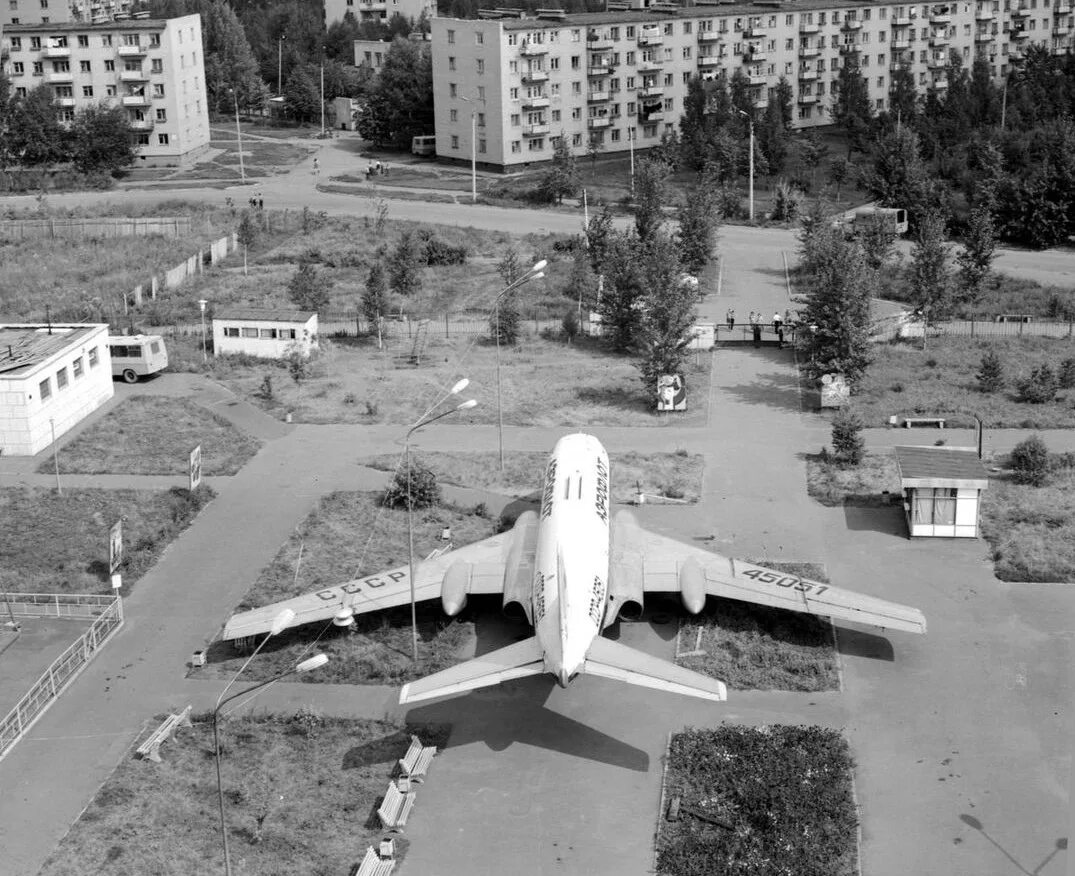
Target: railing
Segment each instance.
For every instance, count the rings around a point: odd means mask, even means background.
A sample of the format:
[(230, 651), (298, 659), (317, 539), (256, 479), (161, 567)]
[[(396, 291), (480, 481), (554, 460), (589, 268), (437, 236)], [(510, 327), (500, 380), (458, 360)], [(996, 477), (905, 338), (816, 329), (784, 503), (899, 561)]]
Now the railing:
[(122, 600), (117, 596), (66, 594), (5, 594), (4, 597), (12, 612), (19, 616), (36, 616), (96, 618), (87, 631), (56, 659), (9, 713), (0, 720), (0, 761), (4, 757), (121, 626), (123, 622)]

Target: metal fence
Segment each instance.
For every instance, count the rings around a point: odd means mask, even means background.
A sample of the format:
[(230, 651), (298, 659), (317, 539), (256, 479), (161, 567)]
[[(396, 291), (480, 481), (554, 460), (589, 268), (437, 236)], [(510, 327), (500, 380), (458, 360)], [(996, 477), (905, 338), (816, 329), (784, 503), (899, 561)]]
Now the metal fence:
[(135, 218), (116, 217), (6, 220), (0, 221), (0, 239), (17, 240), (43, 238), (102, 238), (157, 235), (174, 238), (189, 234), (191, 230), (191, 217), (157, 217)]
[(3, 594), (6, 605), (1, 609), (19, 616), (78, 618), (95, 618), (86, 632), (59, 656), (9, 713), (0, 720), (0, 761), (123, 624), (122, 600), (118, 596), (63, 594)]

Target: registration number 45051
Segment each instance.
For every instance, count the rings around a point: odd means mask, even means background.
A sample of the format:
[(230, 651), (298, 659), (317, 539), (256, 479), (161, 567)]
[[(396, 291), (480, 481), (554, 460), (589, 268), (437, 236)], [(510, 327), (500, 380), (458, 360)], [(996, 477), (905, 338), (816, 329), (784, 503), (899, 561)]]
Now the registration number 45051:
[(804, 593), (810, 593), (816, 597), (830, 588), (826, 585), (809, 582), (795, 576), (785, 575), (772, 571), (754, 568), (746, 570), (741, 573), (743, 577), (751, 578), (759, 583), (772, 584), (779, 587), (787, 588)]

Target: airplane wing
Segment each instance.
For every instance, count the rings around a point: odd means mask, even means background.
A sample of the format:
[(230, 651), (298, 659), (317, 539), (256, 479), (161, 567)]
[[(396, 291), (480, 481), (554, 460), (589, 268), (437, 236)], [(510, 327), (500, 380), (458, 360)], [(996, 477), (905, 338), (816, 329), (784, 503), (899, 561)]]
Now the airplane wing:
[(584, 673), (656, 689), (721, 702), (727, 697), (725, 684), (718, 680), (684, 668), (598, 635), (592, 642), (582, 669)]
[[(281, 611), (289, 607), (296, 613), (290, 627), (332, 618), (342, 609), (348, 609), (357, 614), (409, 604), (411, 598), (408, 566), (403, 566), (304, 595), (233, 615), (226, 624), (222, 636), (225, 641), (267, 632)], [(511, 530), (416, 563), (415, 601), (439, 598), (444, 577), (449, 567), (458, 562), (469, 564), (469, 594), (499, 593), (503, 591), (506, 555), (515, 529)]]
[[(837, 588), (830, 585), (727, 557), (639, 528), (630, 540), (635, 560), (641, 559), (643, 574), (643, 589), (647, 592), (683, 592), (685, 582), (698, 581), (703, 585), (705, 594), (844, 620), (854, 621), (879, 627), (917, 633), (926, 633), (926, 620), (921, 611), (915, 608)], [(638, 526), (629, 520), (628, 525)]]
[(541, 674), (545, 671), (543, 653), (535, 635), (526, 640), (507, 646), (405, 685), (401, 689), (399, 703), (403, 705), (491, 686), (514, 679)]

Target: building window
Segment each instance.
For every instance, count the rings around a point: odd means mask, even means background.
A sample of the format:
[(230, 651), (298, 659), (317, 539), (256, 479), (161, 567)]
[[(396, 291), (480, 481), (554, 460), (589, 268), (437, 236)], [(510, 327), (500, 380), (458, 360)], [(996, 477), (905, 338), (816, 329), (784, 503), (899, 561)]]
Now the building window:
[(157, 122), (167, 122), (167, 114), (166, 109), (159, 108), (155, 110), (155, 117)]
[(106, 85), (106, 97), (116, 97), (116, 85)]
[(39, 392), (41, 400), (44, 401), (51, 397), (51, 381), (47, 378), (39, 383)]
[(448, 44), (455, 44), (455, 31), (450, 28), (447, 32), (447, 40)]
[(581, 108), (577, 107), (572, 108), (572, 114), (571, 116), (572, 120), (577, 120), (581, 119)]
[(450, 109), (449, 118), (450, 123), (456, 123), (458, 120), (458, 113), (457, 109)]
[(244, 327), (241, 329), (242, 333), (242, 337), (247, 338), (251, 338), (255, 339), (258, 338), (258, 328), (252, 328)]
[(512, 141), (511, 146), (511, 153), (519, 153), (521, 150), (521, 141)]
[(169, 133), (159, 133), (158, 136), (158, 145), (169, 145)]
[(449, 83), (449, 94), (451, 98), (456, 98), (457, 94), (457, 87), (455, 83)]
[(89, 366), (92, 368), (97, 366), (99, 362), (98, 351), (96, 347), (92, 347), (88, 352), (88, 358)]
[(572, 145), (577, 147), (582, 145), (582, 137), (581, 133), (574, 133), (572, 136)]
[(483, 75), (485, 71), (485, 60), (480, 58), (476, 60), (476, 69), (478, 75)]
[(87, 35), (77, 35), (77, 43), (78, 47), (83, 48), (87, 48), (89, 45), (89, 39)]
[(102, 46), (106, 48), (110, 48), (113, 44), (112, 35), (106, 34), (102, 36)]
[(240, 331), (238, 327), (225, 327), (223, 330), (224, 337), (238, 338), (240, 335)]
[(153, 84), (153, 97), (158, 98), (163, 98), (165, 95), (164, 89), (164, 85), (159, 83)]
[(151, 47), (159, 47), (161, 44), (161, 39), (159, 34), (151, 34), (149, 43)]
[(115, 61), (110, 59), (104, 61), (104, 67), (106, 72), (115, 72)]
[(482, 45), (484, 41), (484, 34), (480, 31), (475, 31), (475, 43), (478, 45)]
[(66, 368), (61, 368), (56, 373), (57, 389), (64, 389), (68, 384), (68, 377)]
[(456, 60), (454, 56), (449, 56), (448, 61), (448, 67), (449, 71), (456, 71)]
[(83, 361), (81, 357), (77, 357), (72, 363), (72, 373), (75, 380), (82, 377), (84, 373)]
[(487, 150), (487, 140), (481, 137), (478, 141), (478, 153), (485, 154)]
[(451, 135), (451, 147), (454, 151), (459, 149), (459, 139), (458, 135)]
[(275, 339), (275, 331), (272, 329), (260, 329), (260, 339)]
[(24, 62), (13, 62), (13, 71), (14, 75), (23, 75), (24, 71)]
[(486, 123), (485, 116), (484, 112), (477, 113), (477, 118), (476, 123), (478, 127), (485, 127)]
[(42, 46), (41, 42), (41, 38), (37, 36), (32, 36), (30, 39), (30, 47), (32, 51), (40, 50)]
[(93, 86), (83, 86), (82, 91), (82, 96), (85, 98), (92, 98), (94, 95), (93, 90)]
[(552, 110), (551, 114), (552, 122), (556, 123), (561, 121), (561, 110)]
[(156, 58), (151, 60), (151, 72), (155, 74), (159, 74), (163, 73), (163, 64), (162, 59)]
[(80, 61), (80, 72), (85, 73), (91, 73), (91, 62), (87, 60), (82, 60), (84, 61)]
[(621, 131), (617, 129), (611, 130), (611, 142), (620, 142)]
[(571, 56), (571, 70), (578, 70), (580, 65), (580, 56)]
[(21, 37), (11, 37), (11, 49), (14, 51), (21, 51)]
[(543, 151), (544, 147), (544, 138), (534, 138), (529, 141), (528, 145), (529, 151)]

